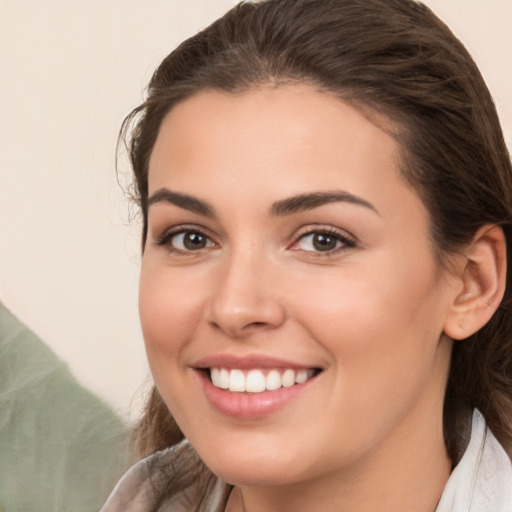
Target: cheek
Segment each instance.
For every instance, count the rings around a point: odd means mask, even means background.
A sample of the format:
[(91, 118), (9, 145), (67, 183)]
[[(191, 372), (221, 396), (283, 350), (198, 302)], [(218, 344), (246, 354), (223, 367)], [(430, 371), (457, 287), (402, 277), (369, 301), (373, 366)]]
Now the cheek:
[(150, 263), (146, 264), (143, 262), (140, 278), (139, 291), (139, 312), (146, 349), (150, 365), (154, 369), (158, 362), (164, 360), (161, 356), (165, 356), (166, 361), (177, 361), (183, 345), (190, 336), (192, 327), (197, 325), (200, 315), (199, 298), (193, 287), (179, 281), (171, 273), (161, 269), (155, 271)]
[[(438, 294), (434, 279), (428, 276), (415, 280), (406, 268), (389, 275), (381, 270), (375, 274), (352, 272), (343, 279), (344, 286), (333, 286), (333, 279), (316, 280), (309, 293), (311, 300), (302, 302), (296, 314), (312, 335), (330, 354), (332, 362), (330, 377), (332, 393), (326, 399), (325, 408), (333, 411), (335, 432), (348, 418), (357, 418), (356, 424), (346, 425), (347, 432), (355, 441), (374, 438), (392, 426), (398, 417), (413, 409), (424, 393), (429, 393), (436, 378), (436, 357), (440, 333), (440, 312), (437, 306)], [(335, 435), (332, 431), (324, 435)]]
[[(393, 379), (396, 372), (405, 378), (409, 377), (411, 365), (427, 365), (432, 362), (442, 330), (443, 318), (439, 289), (439, 281), (431, 262), (409, 258), (410, 264), (392, 265), (396, 258), (383, 256), (375, 265), (340, 269), (337, 277), (326, 275), (310, 283), (303, 283), (302, 289), (309, 300), (298, 302), (296, 317), (305, 324), (316, 340), (328, 350), (346, 375), (350, 373), (359, 373), (373, 381), (377, 375), (384, 374)], [(424, 269), (420, 274), (418, 268)]]
[(164, 268), (152, 269), (151, 265), (143, 263), (140, 276), (139, 293), (139, 311), (145, 346), (148, 361), (154, 381), (164, 401), (180, 425), (186, 425), (190, 410), (187, 404), (200, 398), (196, 396), (190, 397), (189, 385), (184, 385), (183, 379), (190, 378), (189, 370), (186, 365), (183, 355), (188, 343), (193, 336), (194, 328), (199, 323), (200, 313), (197, 294), (192, 286), (187, 286)]

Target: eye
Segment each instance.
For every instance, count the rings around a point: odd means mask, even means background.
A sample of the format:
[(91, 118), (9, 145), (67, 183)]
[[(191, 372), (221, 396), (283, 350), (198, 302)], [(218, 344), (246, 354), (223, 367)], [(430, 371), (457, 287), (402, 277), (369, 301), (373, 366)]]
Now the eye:
[(337, 252), (344, 249), (354, 247), (356, 242), (345, 235), (331, 229), (329, 230), (321, 230), (311, 231), (300, 236), (290, 249), (308, 252), (322, 253)]
[(188, 231), (173, 235), (170, 241), (173, 247), (179, 250), (190, 250), (192, 251), (202, 249), (208, 246), (209, 240), (206, 236), (201, 233)]
[(182, 230), (180, 231), (166, 232), (161, 238), (157, 240), (156, 244), (160, 246), (167, 246), (171, 251), (182, 252), (199, 251), (199, 250), (215, 246), (214, 242), (205, 234), (196, 230)]

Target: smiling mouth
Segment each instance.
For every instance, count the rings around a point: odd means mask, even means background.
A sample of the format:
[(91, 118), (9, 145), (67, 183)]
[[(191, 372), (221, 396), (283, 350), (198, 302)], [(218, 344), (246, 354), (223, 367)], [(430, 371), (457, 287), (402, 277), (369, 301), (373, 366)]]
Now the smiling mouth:
[(286, 369), (282, 370), (278, 369), (253, 369), (247, 370), (213, 367), (206, 370), (214, 387), (232, 392), (247, 393), (262, 393), (266, 391), (273, 391), (283, 388), (287, 388), (304, 383), (317, 375), (322, 370), (316, 369)]

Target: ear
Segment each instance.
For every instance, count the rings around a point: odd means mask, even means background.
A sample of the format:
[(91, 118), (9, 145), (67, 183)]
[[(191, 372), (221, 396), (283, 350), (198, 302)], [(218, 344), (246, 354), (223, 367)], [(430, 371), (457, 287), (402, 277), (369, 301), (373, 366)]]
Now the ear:
[(446, 319), (443, 331), (451, 338), (455, 340), (465, 339), (475, 333), (488, 322), (497, 309), (503, 297), (506, 284), (506, 240), (502, 229), (495, 225), (485, 225), (477, 231), (471, 243), (461, 256), (460, 265), (457, 265), (457, 273), (461, 283)]

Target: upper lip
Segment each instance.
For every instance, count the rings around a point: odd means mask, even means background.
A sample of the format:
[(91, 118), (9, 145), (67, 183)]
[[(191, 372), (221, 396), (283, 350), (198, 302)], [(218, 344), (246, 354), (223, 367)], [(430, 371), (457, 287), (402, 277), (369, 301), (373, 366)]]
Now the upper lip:
[(303, 369), (319, 368), (315, 365), (303, 364), (275, 357), (255, 354), (251, 354), (240, 356), (229, 354), (218, 354), (205, 357), (195, 362), (192, 366), (199, 369), (205, 369), (214, 367), (218, 368), (235, 369), (270, 368), (289, 368), (298, 370)]

